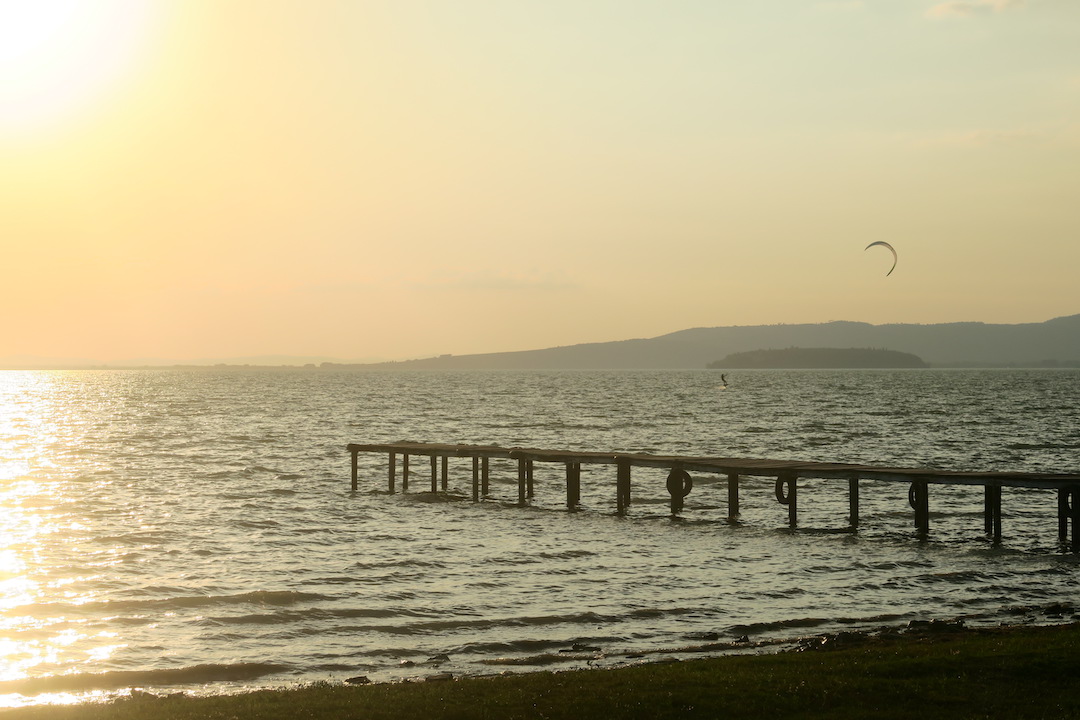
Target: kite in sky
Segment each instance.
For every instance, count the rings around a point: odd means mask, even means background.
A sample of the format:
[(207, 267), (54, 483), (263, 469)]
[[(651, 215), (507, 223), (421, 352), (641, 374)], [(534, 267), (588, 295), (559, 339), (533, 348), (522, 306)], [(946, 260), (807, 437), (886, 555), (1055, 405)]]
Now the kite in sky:
[(897, 263), (897, 254), (895, 249), (888, 242), (882, 241), (876, 241), (869, 244), (864, 250), (868, 249), (875, 246), (882, 246), (888, 249), (893, 254), (893, 264), (886, 276), (890, 275), (895, 268)]

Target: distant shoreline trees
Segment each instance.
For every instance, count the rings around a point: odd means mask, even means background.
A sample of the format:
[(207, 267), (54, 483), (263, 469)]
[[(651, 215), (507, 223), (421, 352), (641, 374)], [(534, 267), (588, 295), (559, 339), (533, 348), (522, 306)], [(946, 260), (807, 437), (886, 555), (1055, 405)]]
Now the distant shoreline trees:
[(730, 354), (722, 359), (708, 363), (706, 367), (710, 369), (821, 369), (928, 368), (928, 364), (919, 357), (913, 354), (885, 349), (867, 348), (805, 348), (791, 347), (784, 349), (764, 349)]

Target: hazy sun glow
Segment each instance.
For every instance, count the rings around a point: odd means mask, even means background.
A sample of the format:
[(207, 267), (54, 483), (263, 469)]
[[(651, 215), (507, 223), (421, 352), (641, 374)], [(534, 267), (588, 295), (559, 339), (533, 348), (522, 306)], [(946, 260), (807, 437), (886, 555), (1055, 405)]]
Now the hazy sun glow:
[[(1035, 323), (1078, 312), (1074, 276), (1080, 261), (1080, 218), (1072, 204), (1080, 179), (1079, 2), (904, 2), (604, 3), (441, 0), (326, 2), (238, 0), (0, 0), (0, 249), (9, 272), (0, 288), (4, 319), (0, 368), (204, 362), (277, 362), (276, 357), (347, 361), (522, 350), (659, 335), (687, 328), (848, 320), (875, 323)], [(886, 280), (869, 242), (889, 241), (903, 260)]]
[(131, 70), (144, 43), (152, 11), (152, 4), (127, 0), (0, 0), (0, 133), (31, 132), (64, 120), (72, 113), (107, 94), (111, 86)]

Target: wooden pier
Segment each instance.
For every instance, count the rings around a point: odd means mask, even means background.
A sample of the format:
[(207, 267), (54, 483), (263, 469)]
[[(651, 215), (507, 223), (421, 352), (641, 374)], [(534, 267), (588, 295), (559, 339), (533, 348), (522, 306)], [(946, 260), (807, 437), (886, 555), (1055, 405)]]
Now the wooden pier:
[(1005, 472), (967, 472), (836, 463), (548, 450), (493, 446), (398, 442), (387, 444), (348, 444), (352, 465), (352, 491), (358, 491), (358, 455), (363, 452), (388, 454), (387, 490), (396, 493), (398, 455), (401, 459), (401, 492), (409, 491), (410, 458), (416, 456), (429, 458), (431, 492), (447, 490), (449, 458), (470, 458), (473, 501), (488, 497), (491, 459), (514, 460), (517, 464), (517, 502), (524, 506), (534, 495), (533, 470), (535, 463), (563, 464), (566, 472), (566, 505), (573, 510), (581, 501), (581, 465), (615, 465), (615, 501), (618, 514), (625, 513), (632, 503), (631, 470), (635, 468), (667, 469), (666, 489), (671, 497), (671, 512), (677, 515), (693, 485), (691, 472), (727, 476), (728, 519), (738, 518), (740, 477), (775, 477), (775, 499), (786, 508), (790, 527), (798, 525), (798, 479), (807, 478), (847, 481), (849, 500), (848, 524), (855, 529), (859, 524), (860, 482), (864, 480), (906, 484), (915, 529), (923, 535), (929, 532), (929, 489), (931, 485), (971, 485), (983, 487), (985, 533), (999, 543), (1002, 537), (1002, 487), (1036, 488), (1057, 492), (1058, 537), (1075, 552), (1080, 551), (1080, 474)]

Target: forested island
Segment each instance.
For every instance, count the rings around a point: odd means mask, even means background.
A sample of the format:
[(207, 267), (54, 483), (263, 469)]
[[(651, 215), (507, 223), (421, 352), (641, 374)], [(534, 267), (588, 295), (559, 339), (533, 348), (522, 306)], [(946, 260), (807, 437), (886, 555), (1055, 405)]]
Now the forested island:
[(916, 355), (892, 350), (864, 348), (804, 348), (792, 347), (784, 349), (767, 349), (733, 353), (720, 360), (708, 363), (707, 368), (714, 369), (860, 369), (885, 368), (925, 368), (929, 365)]

